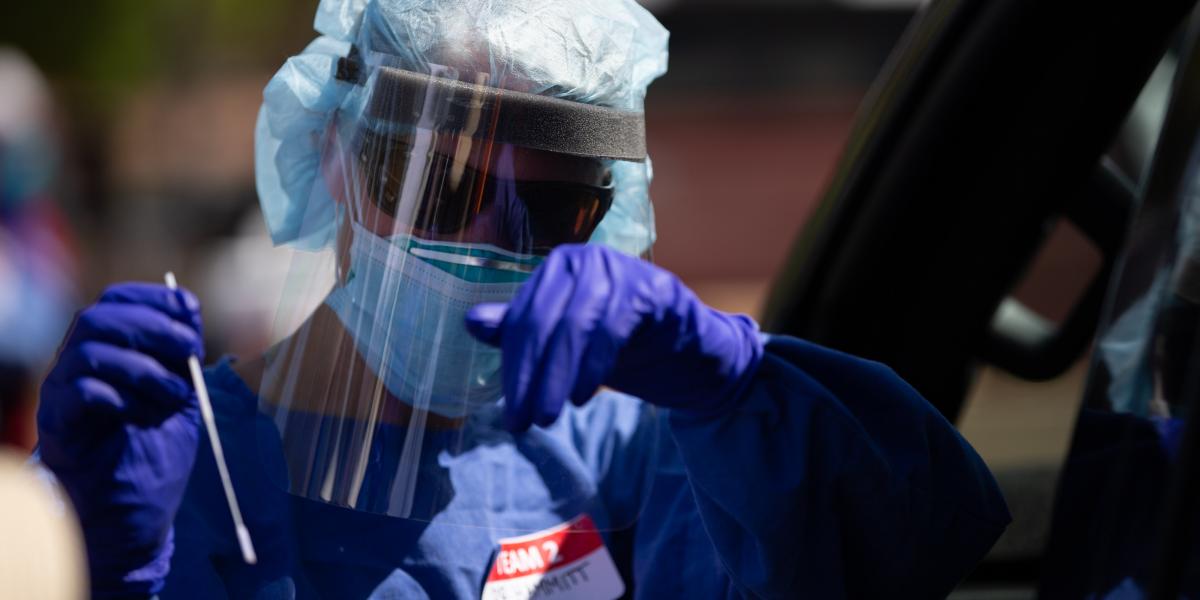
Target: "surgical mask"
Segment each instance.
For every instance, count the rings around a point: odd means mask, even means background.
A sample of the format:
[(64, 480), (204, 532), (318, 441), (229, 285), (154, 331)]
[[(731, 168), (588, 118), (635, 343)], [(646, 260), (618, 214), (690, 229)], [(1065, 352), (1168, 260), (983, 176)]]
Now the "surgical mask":
[(541, 259), (535, 256), (511, 254), (490, 245), (426, 241), (406, 234), (382, 238), (351, 219), (353, 239), (349, 249), (349, 269), (342, 277), (343, 283), (331, 292), (325, 301), (357, 343), (358, 352), (391, 394), (413, 407), (451, 418), (463, 417), (478, 408), (496, 402), (501, 396), (500, 351), (475, 340), (464, 327), (465, 312), (480, 302), (507, 302)]

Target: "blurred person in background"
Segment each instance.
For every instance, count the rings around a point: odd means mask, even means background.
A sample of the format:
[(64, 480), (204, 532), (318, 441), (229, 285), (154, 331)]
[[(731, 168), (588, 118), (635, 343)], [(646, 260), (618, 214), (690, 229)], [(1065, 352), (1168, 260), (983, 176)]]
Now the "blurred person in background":
[(751, 319), (706, 307), (672, 274), (646, 261), (655, 238), (643, 122), (645, 88), (666, 69), (667, 32), (634, 2), (326, 2), (318, 7), (317, 39), (268, 83), (256, 131), (257, 191), (273, 241), (297, 249), (275, 319), (283, 339), (260, 356), (222, 358), (205, 373), (235, 487), (258, 550), (258, 565), (242, 564), (184, 361), (202, 353), (200, 303), (191, 293), (149, 284), (116, 284), (79, 316), (41, 390), (39, 459), (64, 485), (81, 516), (96, 597), (528, 597), (544, 592), (562, 597), (885, 596), (945, 596), (988, 550), (1009, 519), (987, 467), (939, 413), (887, 368), (787, 337), (763, 335)]
[(73, 263), (66, 228), (55, 203), (58, 168), (61, 160), (53, 121), (50, 89), (34, 65), (22, 53), (0, 46), (0, 583), (0, 598), (84, 599), (87, 585), (80, 534), (73, 514), (52, 482), (40, 479), (25, 465), (27, 452), (34, 443), (33, 410), (36, 406), (36, 382), (41, 378), (70, 319), (73, 306)]
[(74, 310), (75, 261), (70, 234), (57, 204), (60, 182), (59, 171), (62, 158), (52, 116), (53, 104), (48, 84), (30, 61), (15, 50), (0, 47), (0, 229), (0, 442), (31, 450), (34, 442), (33, 411), (36, 406), (36, 384), (45, 373)]

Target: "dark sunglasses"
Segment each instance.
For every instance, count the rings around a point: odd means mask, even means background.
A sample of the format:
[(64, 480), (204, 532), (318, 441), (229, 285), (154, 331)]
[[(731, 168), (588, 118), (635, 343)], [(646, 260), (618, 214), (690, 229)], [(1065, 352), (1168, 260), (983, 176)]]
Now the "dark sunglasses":
[[(368, 199), (385, 214), (418, 230), (444, 235), (459, 233), (486, 215), (492, 228), (488, 241), (507, 250), (523, 253), (544, 254), (561, 244), (586, 242), (611, 206), (614, 194), (611, 168), (606, 168), (604, 182), (600, 185), (560, 181), (529, 181), (500, 177), (463, 164), (456, 165), (449, 156), (436, 152), (420, 157), (413, 157), (414, 146), (411, 135), (384, 135), (364, 129), (359, 135), (357, 158), (362, 171)], [(426, 159), (419, 191), (421, 198), (412, 214), (397, 215), (405, 175), (412, 159)]]

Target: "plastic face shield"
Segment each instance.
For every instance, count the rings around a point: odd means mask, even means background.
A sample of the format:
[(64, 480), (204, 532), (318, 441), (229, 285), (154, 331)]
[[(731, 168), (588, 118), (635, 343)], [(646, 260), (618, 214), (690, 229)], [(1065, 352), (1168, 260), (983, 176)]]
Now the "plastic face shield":
[[(328, 131), (321, 168), (327, 190), (315, 190), (312, 202), (334, 202), (337, 215), (337, 244), (319, 253), (297, 251), (275, 325), (280, 342), (267, 352), (259, 408), (275, 425), (270, 435), (259, 434), (259, 447), (266, 464), (283, 464), (276, 483), (298, 496), (342, 507), (401, 518), (489, 528), (520, 535), (588, 513), (600, 529), (627, 527), (641, 509), (614, 511), (598, 505), (594, 469), (581, 460), (568, 421), (514, 437), (502, 428), (500, 351), (473, 340), (464, 327), (465, 312), (479, 302), (506, 302), (555, 245), (587, 242), (613, 202), (613, 167), (645, 159), (642, 114), (505, 90), (485, 76), (435, 68), (433, 76), (377, 65), (351, 75), (358, 82)], [(629, 489), (639, 488), (645, 481), (626, 481)]]

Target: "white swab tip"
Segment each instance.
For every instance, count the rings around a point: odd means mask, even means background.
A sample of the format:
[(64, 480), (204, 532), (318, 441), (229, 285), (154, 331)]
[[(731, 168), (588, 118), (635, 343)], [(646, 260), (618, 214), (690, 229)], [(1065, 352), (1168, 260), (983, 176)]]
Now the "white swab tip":
[(167, 271), (164, 276), (165, 283), (169, 289), (173, 290), (177, 289), (177, 282), (174, 273), (171, 271)]
[(236, 526), (236, 532), (240, 548), (245, 562), (250, 565), (256, 564), (257, 560), (248, 529), (242, 523)]

